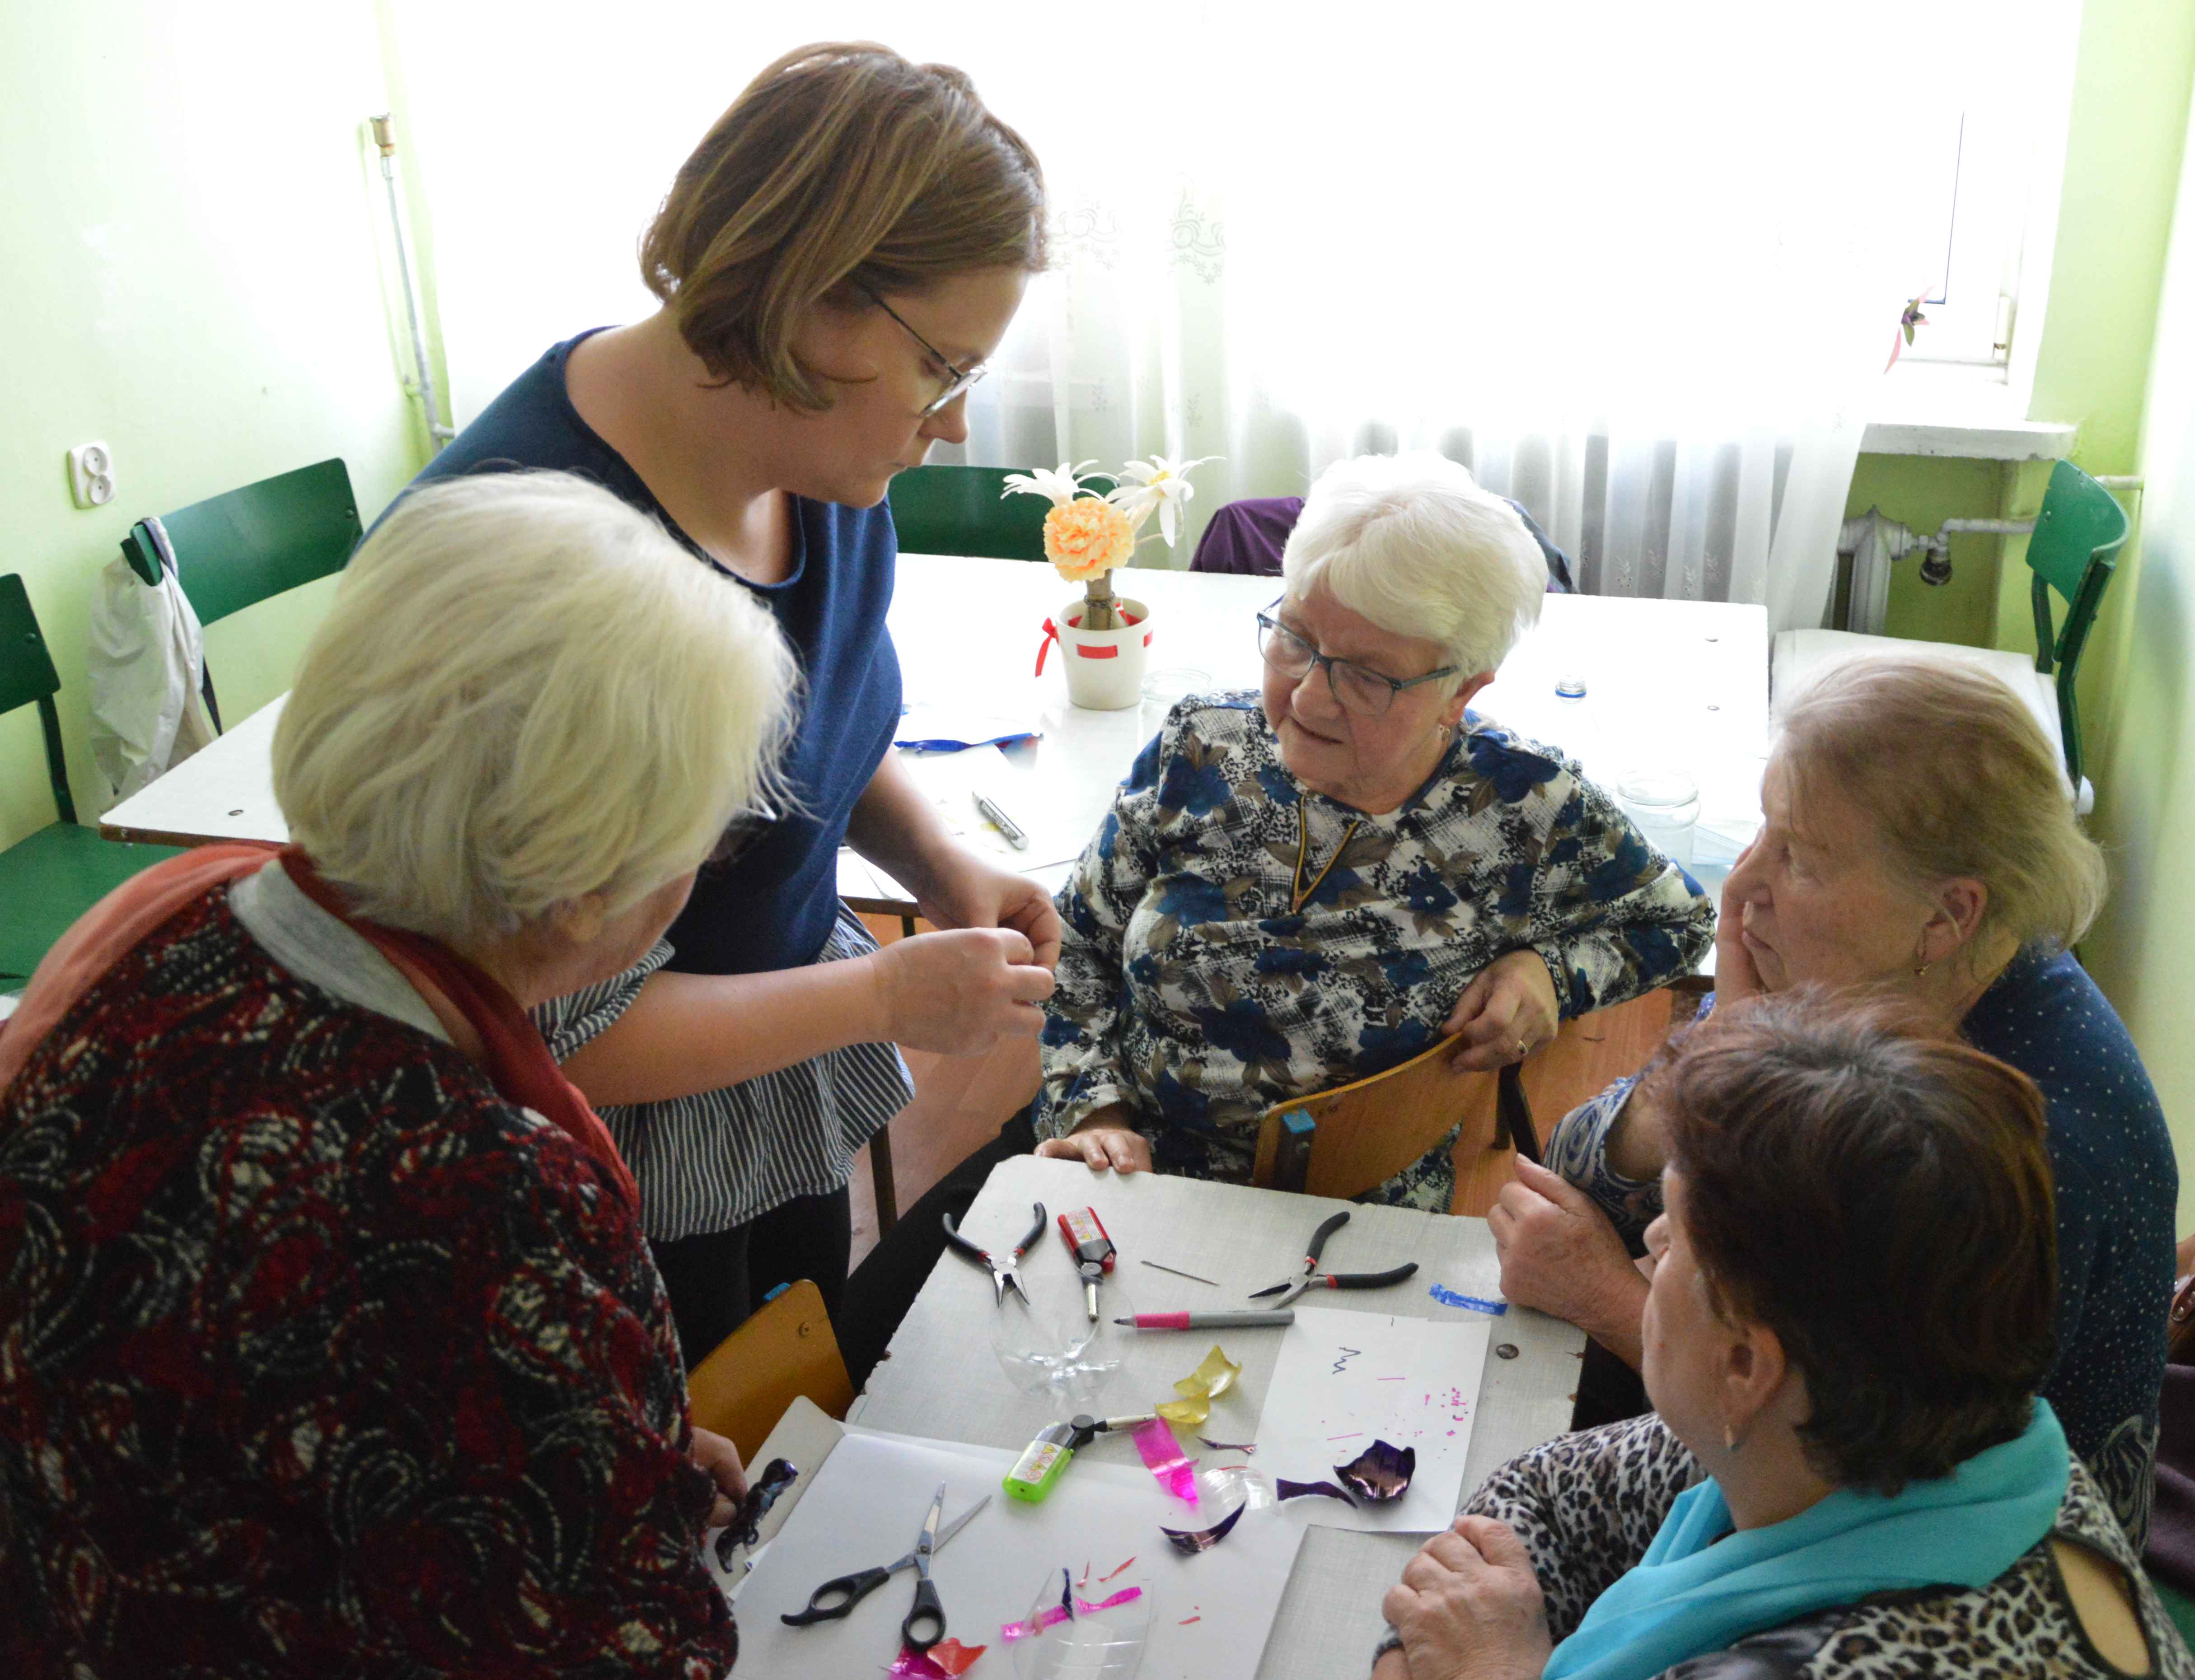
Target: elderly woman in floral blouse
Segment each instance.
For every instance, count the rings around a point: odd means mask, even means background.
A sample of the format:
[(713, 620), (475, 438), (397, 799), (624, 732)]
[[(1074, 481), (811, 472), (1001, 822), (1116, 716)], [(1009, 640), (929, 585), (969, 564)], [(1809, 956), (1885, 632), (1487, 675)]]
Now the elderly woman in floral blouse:
[[(1713, 906), (1680, 869), (1650, 848), (1609, 797), (1560, 756), (1466, 711), (1540, 610), (1546, 568), (1521, 520), (1459, 466), (1436, 457), (1364, 457), (1336, 465), (1316, 483), (1286, 549), (1283, 596), (1259, 618), (1264, 692), (1184, 700), (1138, 758), (1058, 901), (1066, 931), (1043, 1041), (1044, 1080), (1034, 1117), (1040, 1153), (1106, 1166), (1247, 1181), (1260, 1114), (1274, 1102), (1391, 1068), (1450, 1035), (1460, 1067), (1485, 1068), (1522, 1059), (1555, 1033), (1559, 1020), (1630, 998), (1688, 971), (1712, 940)], [(1375, 1200), (1445, 1211), (1454, 1188), (1446, 1143), (1372, 1193)]]

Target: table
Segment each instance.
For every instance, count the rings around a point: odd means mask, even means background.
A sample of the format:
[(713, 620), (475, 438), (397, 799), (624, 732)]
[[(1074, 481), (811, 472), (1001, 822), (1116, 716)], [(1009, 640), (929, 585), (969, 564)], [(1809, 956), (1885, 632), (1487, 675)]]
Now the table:
[[(999, 1165), (962, 1224), (981, 1241), (1004, 1232), (1009, 1243), (1025, 1228), (1033, 1200), (1051, 1212), (1094, 1204), (1122, 1256), (1116, 1274), (1139, 1310), (1243, 1307), (1246, 1291), (1299, 1268), (1307, 1235), (1327, 1214), (1347, 1206), (1352, 1222), (1331, 1246), (1350, 1270), (1376, 1270), (1414, 1259), (1421, 1269), (1409, 1282), (1375, 1292), (1322, 1292), (1302, 1304), (1446, 1320), (1476, 1316), (1431, 1298), (1432, 1284), (1476, 1297), (1499, 1298), (1499, 1266), (1483, 1221), (1352, 1204), (1155, 1175), (1095, 1177), (1079, 1163), (1022, 1157)], [(939, 1262), (847, 1419), (873, 1430), (1017, 1449), (1053, 1418), (1051, 1401), (1011, 1388), (988, 1349), (991, 1285), (981, 1269), (948, 1252)], [(1420, 1542), (1415, 1539), (1309, 1528), (1258, 1677), (1262, 1680), (1322, 1680), (1362, 1674), (1381, 1625), (1379, 1602)], [(1466, 1497), (1501, 1463), (1567, 1429), (1586, 1338), (1581, 1330), (1541, 1314), (1515, 1307), (1495, 1321), (1465, 1481)], [(1109, 1410), (1144, 1410), (1193, 1367), (1216, 1339), (1242, 1364), (1244, 1390), (1262, 1402), (1279, 1353), (1279, 1333), (1249, 1329), (1225, 1334), (1151, 1332), (1137, 1338), (1123, 1373), (1103, 1400)], [(1069, 1270), (1063, 1246), (1050, 1231), (1023, 1263), (1027, 1273)], [(1214, 1280), (1212, 1289), (1138, 1264), (1149, 1257)]]
[[(1700, 861), (1707, 867), (1734, 855), (1759, 826), (1758, 783), (1766, 752), (1768, 634), (1763, 607), (1549, 595), (1539, 625), (1522, 639), (1475, 710), (1572, 756), (1604, 785), (1639, 764), (1668, 765), (1691, 773), (1702, 791)], [(1077, 596), (1048, 566), (986, 558), (902, 555), (890, 621), (910, 703), (975, 700), (1032, 717), (1044, 734), (1006, 752), (1023, 806), (1049, 810), (1075, 834), (1094, 833), (1120, 780), (1163, 715), (1151, 706), (1098, 713), (1069, 705), (1058, 656), (1034, 675), (1043, 620)], [(187, 844), (224, 839), (287, 840), (287, 830), (273, 796), (268, 762), (279, 699), (105, 815), (100, 831), (109, 838)], [(1194, 666), (1222, 687), (1255, 688), (1261, 678), (1253, 615), (1280, 593), (1275, 579), (1132, 568), (1116, 575), (1119, 591), (1152, 609), (1151, 670)], [(843, 851), (839, 892), (857, 911), (911, 917), (913, 895), (882, 871)], [(1068, 860), (1030, 859), (1029, 873), (1050, 890), (1064, 882)], [(1566, 703), (1554, 693), (1558, 678), (1583, 677), (1586, 698)]]

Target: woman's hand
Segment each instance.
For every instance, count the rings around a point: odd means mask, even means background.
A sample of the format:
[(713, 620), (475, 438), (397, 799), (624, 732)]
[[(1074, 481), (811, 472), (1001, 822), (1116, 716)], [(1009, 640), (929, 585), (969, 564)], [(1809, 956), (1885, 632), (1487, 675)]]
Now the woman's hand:
[(692, 1431), (691, 1461), (712, 1476), (717, 1492), (706, 1522), (709, 1527), (721, 1526), (732, 1521), (747, 1492), (747, 1483), (739, 1454), (734, 1442), (723, 1436), (695, 1426)]
[(1624, 1245), (1604, 1212), (1586, 1194), (1552, 1171), (1520, 1156), (1514, 1161), (1514, 1180), (1501, 1188), (1487, 1217), (1501, 1265), (1501, 1286), (1505, 1298), (1577, 1324), (1621, 1355), (1626, 1343), (1637, 1343), (1639, 1309), (1645, 1291)]
[(864, 958), (876, 981), (879, 1039), (944, 1055), (972, 1056), (986, 1054), (1003, 1038), (1037, 1038), (1044, 1027), (1040, 1003), (1051, 995), (1055, 985), (1050, 969), (1037, 964), (1030, 941), (1017, 929), (994, 928), (968, 928), (902, 938)]
[[(1762, 993), (1766, 989), (1756, 965), (1741, 939), (1745, 901), (1731, 892), (1731, 878), (1725, 878), (1720, 896), (1715, 939), (1715, 987), (1720, 1004), (1732, 1004)], [(1732, 877), (1760, 842), (1757, 837), (1740, 854), (1732, 868)]]
[(1149, 1141), (1129, 1125), (1125, 1106), (1112, 1103), (1091, 1113), (1066, 1136), (1040, 1142), (1034, 1154), (1041, 1158), (1080, 1159), (1094, 1172), (1110, 1170), (1121, 1174), (1153, 1171)]
[(1022, 875), (997, 867), (966, 848), (956, 846), (934, 872), (931, 891), (919, 898), (919, 906), (925, 918), (940, 929), (1002, 928), (1021, 932), (1034, 949), (1035, 964), (1047, 969), (1056, 969), (1061, 946), (1062, 923), (1051, 898), (1036, 883)]
[(1400, 1581), (1382, 1600), (1383, 1614), (1402, 1638), (1410, 1680), (1540, 1680), (1552, 1649), (1541, 1590), (1524, 1544), (1507, 1525), (1494, 1519), (1466, 1515), (1426, 1545), (1404, 1568)]
[(1554, 1037), (1560, 1025), (1553, 979), (1543, 958), (1530, 949), (1510, 952), (1483, 969), (1466, 987), (1440, 1031), (1457, 1041), (1449, 1065), (1455, 1069), (1486, 1070), (1519, 1062)]

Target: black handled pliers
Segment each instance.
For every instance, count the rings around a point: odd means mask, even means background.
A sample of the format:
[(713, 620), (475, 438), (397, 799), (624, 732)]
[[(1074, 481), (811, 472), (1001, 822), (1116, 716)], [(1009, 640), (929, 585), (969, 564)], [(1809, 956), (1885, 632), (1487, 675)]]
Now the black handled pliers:
[(1413, 1275), (1418, 1269), (1417, 1263), (1408, 1263), (1381, 1273), (1333, 1274), (1316, 1269), (1326, 1240), (1350, 1220), (1350, 1213), (1345, 1210), (1331, 1216), (1318, 1227), (1309, 1243), (1301, 1275), (1284, 1279), (1265, 1288), (1250, 1292), (1253, 1299), (1277, 1296), (1281, 1298), (1270, 1303), (1275, 1309), (1288, 1307), (1309, 1289), (1318, 1287), (1350, 1290), (1378, 1288), (1401, 1282)]
[(1002, 1305), (1005, 1293), (1010, 1286), (1027, 1304), (1034, 1305), (1023, 1286), (1018, 1268), (1018, 1261), (1042, 1236), (1047, 1217), (1043, 1203), (1034, 1203), (1034, 1220), (1026, 1234), (1005, 1257), (1000, 1258), (960, 1235), (949, 1212), (942, 1216), (942, 1227), (948, 1242), (956, 1251), (989, 1268), (994, 1288), (994, 1305)]

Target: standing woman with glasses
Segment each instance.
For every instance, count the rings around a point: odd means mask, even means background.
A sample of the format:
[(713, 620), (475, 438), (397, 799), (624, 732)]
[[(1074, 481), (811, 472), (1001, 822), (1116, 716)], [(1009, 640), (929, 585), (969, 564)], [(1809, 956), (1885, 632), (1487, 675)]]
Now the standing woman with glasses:
[[(884, 499), (890, 477), (966, 434), (963, 402), (1045, 260), (1041, 170), (1025, 142), (984, 107), (964, 74), (866, 44), (816, 44), (789, 54), (757, 77), (686, 160), (640, 247), (642, 277), (663, 307), (639, 324), (588, 332), (555, 346), (464, 430), (421, 478), (534, 467), (580, 472), (658, 521), (696, 557), (769, 607), (799, 659), (801, 689), (786, 752), (779, 820), (729, 843), (661, 944), (625, 975), (540, 1012), (564, 1070), (597, 1106), (634, 1173), (688, 1367), (706, 1355), (776, 1282), (812, 1278), (834, 1309), (846, 1274), (851, 1158), (913, 1096), (898, 1044), (948, 1054), (982, 1054), (1004, 1036), (1036, 1036), (1058, 947), (1058, 919), (1041, 889), (954, 843), (894, 758), (902, 680), (886, 624), (897, 549)], [(836, 854), (843, 841), (911, 888), (936, 932), (879, 949), (836, 896)]]

